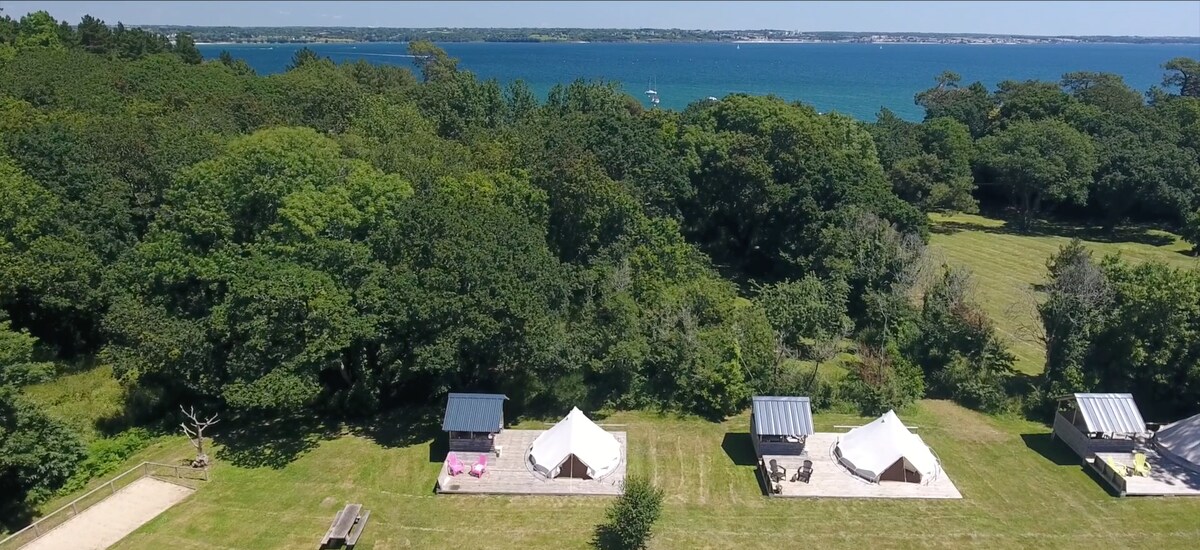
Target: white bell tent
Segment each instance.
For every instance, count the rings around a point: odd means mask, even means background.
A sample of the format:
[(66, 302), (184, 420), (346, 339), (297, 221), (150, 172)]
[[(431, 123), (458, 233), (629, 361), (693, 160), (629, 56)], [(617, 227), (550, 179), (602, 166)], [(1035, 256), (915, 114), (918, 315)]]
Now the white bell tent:
[(621, 444), (614, 435), (604, 430), (589, 419), (577, 408), (573, 408), (567, 416), (551, 428), (538, 436), (530, 447), (528, 459), (536, 472), (550, 478), (567, 477), (590, 479), (602, 478), (614, 471), (621, 462)]
[(853, 429), (839, 438), (834, 452), (839, 461), (857, 475), (871, 482), (888, 481), (900, 481), (916, 483), (928, 483), (934, 479), (939, 468), (937, 459), (919, 437), (910, 432), (892, 410), (884, 415), (868, 424)]
[(1161, 451), (1182, 465), (1196, 472), (1200, 472), (1200, 414), (1178, 421), (1162, 428), (1155, 435), (1155, 443)]

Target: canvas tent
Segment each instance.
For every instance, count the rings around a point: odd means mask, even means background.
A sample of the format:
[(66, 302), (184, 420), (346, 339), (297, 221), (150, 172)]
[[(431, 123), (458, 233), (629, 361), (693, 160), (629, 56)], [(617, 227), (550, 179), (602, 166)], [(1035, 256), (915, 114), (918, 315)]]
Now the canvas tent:
[(1200, 414), (1176, 422), (1162, 428), (1155, 434), (1155, 444), (1163, 453), (1182, 465), (1200, 473)]
[(535, 471), (548, 477), (572, 477), (588, 479), (602, 478), (615, 470), (621, 461), (621, 444), (614, 435), (604, 430), (589, 419), (577, 408), (573, 408), (568, 415), (554, 426), (538, 436), (530, 447), (528, 459)]
[(833, 451), (840, 462), (857, 475), (872, 482), (887, 481), (903, 481), (917, 483), (926, 483), (933, 480), (939, 468), (937, 459), (919, 437), (911, 433), (891, 410), (869, 424), (855, 428), (841, 437)]

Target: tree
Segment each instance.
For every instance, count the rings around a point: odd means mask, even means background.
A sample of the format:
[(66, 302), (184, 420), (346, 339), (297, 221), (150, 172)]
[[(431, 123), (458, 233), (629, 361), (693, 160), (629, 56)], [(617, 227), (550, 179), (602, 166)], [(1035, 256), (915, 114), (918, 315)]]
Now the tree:
[(664, 493), (645, 478), (637, 475), (627, 477), (624, 482), (622, 494), (611, 504), (606, 513), (607, 522), (597, 527), (593, 544), (598, 548), (605, 550), (640, 550), (645, 549), (652, 535), (653, 527), (661, 514)]
[(236, 74), (243, 76), (253, 76), (257, 73), (242, 59), (236, 59), (226, 50), (222, 50), (219, 55), (218, 62), (225, 66), (230, 68)]
[(1163, 68), (1172, 72), (1165, 75), (1163, 79), (1163, 85), (1169, 88), (1178, 87), (1180, 96), (1189, 97), (1200, 97), (1200, 60), (1184, 57), (1176, 57), (1164, 63)]
[(457, 60), (448, 56), (446, 52), (429, 40), (418, 40), (410, 43), (408, 47), (408, 54), (412, 56), (415, 64), (420, 71), (425, 82), (435, 82), (451, 80), (457, 71)]
[(77, 27), (78, 40), (81, 46), (87, 51), (91, 53), (102, 54), (108, 53), (112, 47), (113, 38), (112, 32), (106, 24), (101, 20), (88, 15), (84, 15)]
[(894, 343), (889, 342), (883, 348), (864, 343), (860, 345), (857, 360), (852, 364), (846, 377), (842, 379), (840, 391), (849, 401), (856, 404), (863, 415), (873, 416), (881, 414), (891, 409), (900, 409), (911, 405), (924, 396), (925, 384), (921, 369), (902, 355)]
[(192, 64), (198, 64), (202, 62), (203, 56), (197, 48), (194, 41), (189, 33), (179, 33), (176, 37), (175, 44), (173, 50), (185, 63)]
[(930, 120), (943, 117), (949, 117), (966, 125), (970, 130), (972, 136), (976, 138), (983, 136), (992, 124), (993, 111), (996, 106), (986, 87), (981, 82), (975, 82), (965, 88), (959, 88), (960, 77), (956, 74), (948, 71), (938, 77), (936, 87), (915, 94), (914, 102), (926, 109), (925, 119)]
[(319, 62), (322, 58), (314, 51), (307, 47), (303, 47), (295, 52), (290, 63), (286, 68), (287, 71), (298, 69), (310, 63)]
[(718, 263), (731, 266), (742, 276), (770, 281), (799, 276), (821, 261), (818, 251), (826, 241), (822, 233), (841, 222), (844, 212), (868, 212), (913, 233), (924, 229), (927, 222), (921, 213), (892, 194), (876, 156), (871, 136), (854, 122), (839, 116), (820, 116), (808, 106), (790, 105), (778, 99), (733, 95), (691, 114), (685, 132), (686, 146), (697, 161), (691, 177), (696, 196), (683, 208), (690, 238), (699, 243)]
[(966, 270), (943, 266), (943, 276), (924, 291), (921, 310), (912, 340), (907, 346), (911, 361), (923, 368), (930, 395), (941, 397), (949, 397), (968, 407), (994, 412), (1003, 408), (1007, 401), (1007, 384), (1015, 372), (1012, 366), (1014, 358), (1007, 350), (990, 319), (970, 298), (971, 278)]
[(180, 409), (188, 421), (180, 424), (182, 430), (189, 439), (196, 450), (196, 458), (192, 460), (192, 467), (201, 468), (207, 467), (208, 463), (208, 456), (204, 449), (204, 430), (219, 422), (218, 415), (214, 414), (201, 421), (194, 408), (184, 410), (181, 404)]
[(1002, 131), (979, 140), (977, 163), (989, 181), (999, 186), (1008, 194), (1019, 214), (1021, 224), (1026, 225), (1043, 210), (1045, 204), (1084, 204), (1092, 174), (1097, 163), (1094, 145), (1088, 137), (1062, 122), (1055, 120), (1016, 121)]
[(17, 49), (34, 48), (65, 49), (59, 29), (57, 21), (45, 11), (38, 11), (27, 14), (20, 19), (16, 44)]
[(1061, 118), (1073, 100), (1059, 86), (1051, 82), (1029, 80), (1022, 82), (1007, 80), (999, 83), (994, 97), (998, 105), (999, 120), (1003, 123), (1025, 120), (1040, 120), (1050, 118)]
[(1065, 73), (1060, 84), (1075, 98), (1086, 104), (1095, 106), (1105, 111), (1120, 113), (1126, 113), (1140, 110), (1144, 105), (1142, 95), (1128, 86), (1120, 75), (1085, 71)]
[(54, 363), (33, 361), (34, 349), (37, 340), (22, 330), (13, 330), (10, 322), (3, 313), (0, 313), (0, 386), (20, 386), (44, 381), (50, 379), (55, 373)]
[(0, 513), (5, 519), (25, 516), (21, 509), (28, 506), (35, 506), (43, 502), (68, 480), (85, 456), (85, 448), (79, 436), (59, 421), (47, 415), (13, 388), (0, 386)]
[(1185, 241), (1191, 243), (1195, 251), (1200, 251), (1200, 209), (1187, 216), (1181, 234)]
[(1085, 376), (1085, 360), (1094, 339), (1102, 327), (1112, 299), (1111, 289), (1106, 276), (1092, 259), (1091, 254), (1078, 239), (1074, 239), (1048, 260), (1047, 267), (1049, 275), (1045, 289), (1046, 299), (1037, 306), (1043, 329), (1042, 338), (1046, 351), (1046, 368), (1043, 385), (1043, 396), (1048, 398), (1089, 389), (1092, 384)]

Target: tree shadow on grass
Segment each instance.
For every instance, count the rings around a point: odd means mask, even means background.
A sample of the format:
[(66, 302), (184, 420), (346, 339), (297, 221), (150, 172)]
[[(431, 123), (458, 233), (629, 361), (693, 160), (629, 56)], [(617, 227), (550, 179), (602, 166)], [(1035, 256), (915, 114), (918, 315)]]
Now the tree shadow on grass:
[(963, 231), (980, 232), (992, 234), (1037, 237), (1053, 237), (1076, 238), (1086, 241), (1106, 243), (1136, 243), (1159, 247), (1174, 244), (1175, 240), (1169, 236), (1151, 233), (1149, 227), (1133, 225), (1118, 227), (1110, 230), (1099, 227), (1081, 226), (1041, 221), (1036, 221), (1023, 228), (1011, 221), (1001, 226), (988, 226), (969, 223), (946, 221), (931, 224), (931, 232), (941, 234), (953, 234)]
[(1021, 438), (1027, 447), (1059, 466), (1079, 466), (1081, 462), (1080, 458), (1063, 442), (1054, 440), (1050, 433), (1038, 433), (1036, 434), (1021, 434)]
[(313, 449), (322, 441), (334, 439), (340, 432), (335, 421), (311, 415), (285, 418), (265, 419), (238, 419), (225, 426), (214, 426), (213, 441), (221, 446), (215, 457), (237, 466), (250, 468), (269, 467), (275, 469), (282, 468)]
[(724, 434), (722, 442), (722, 449), (735, 466), (755, 466), (757, 463), (756, 456), (750, 434), (746, 432), (729, 432)]
[[(406, 447), (431, 442), (431, 448), (440, 444), (444, 448), (447, 444), (441, 436), (441, 407), (406, 407), (380, 413), (368, 418), (350, 423), (349, 428), (351, 433), (371, 440), (384, 447)], [(441, 458), (435, 461), (440, 462), (445, 456), (444, 451)], [(434, 453), (431, 449), (431, 462)]]

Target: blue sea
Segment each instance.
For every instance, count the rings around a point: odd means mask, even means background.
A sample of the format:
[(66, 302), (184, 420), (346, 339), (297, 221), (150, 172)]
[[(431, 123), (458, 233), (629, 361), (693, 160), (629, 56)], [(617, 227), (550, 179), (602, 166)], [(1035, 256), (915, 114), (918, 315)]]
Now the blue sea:
[[(1161, 63), (1178, 56), (1200, 58), (1200, 45), (1055, 44), (1051, 45), (802, 44), (662, 43), (647, 44), (563, 43), (447, 43), (439, 45), (460, 62), (459, 66), (485, 79), (495, 78), (503, 83), (522, 78), (543, 98), (553, 85), (581, 78), (620, 82), (625, 91), (638, 97), (651, 85), (659, 92), (662, 108), (681, 109), (693, 101), (738, 92), (773, 95), (810, 104), (822, 112), (835, 111), (871, 121), (882, 106), (909, 120), (920, 120), (923, 111), (912, 102), (914, 94), (933, 85), (935, 76), (945, 70), (956, 71), (968, 83), (978, 80), (992, 88), (1000, 81), (1034, 79), (1058, 81), (1064, 73), (1075, 71), (1111, 72), (1123, 76), (1128, 84), (1142, 92), (1162, 81)], [(216, 58), (222, 49), (246, 61), (262, 75), (283, 71), (301, 44), (207, 44), (198, 46), (206, 58)], [(308, 44), (309, 48), (338, 62), (357, 60), (412, 67), (405, 43), (359, 43), (355, 44)]]

